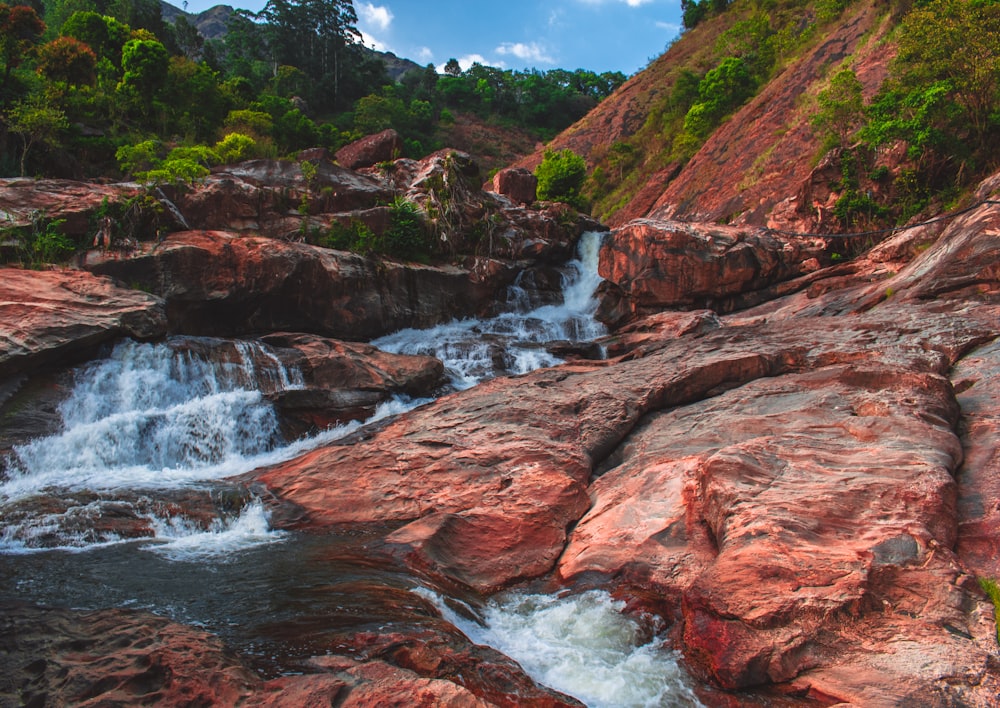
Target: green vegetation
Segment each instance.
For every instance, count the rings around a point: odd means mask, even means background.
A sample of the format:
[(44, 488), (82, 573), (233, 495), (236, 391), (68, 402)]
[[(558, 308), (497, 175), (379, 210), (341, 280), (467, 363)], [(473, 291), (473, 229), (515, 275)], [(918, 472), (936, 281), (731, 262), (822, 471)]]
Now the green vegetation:
[[(1000, 2), (996, 0), (892, 0), (874, 7), (888, 16), (895, 26), (886, 41), (899, 48), (880, 93), (866, 100), (848, 57), (842, 66), (831, 66), (824, 84), (801, 98), (802, 111), (808, 111), (821, 148), (817, 158), (839, 168), (840, 179), (830, 187), (839, 195), (831, 216), (842, 230), (880, 228), (907, 221), (932, 205), (953, 204), (973, 184), (1000, 165)], [(588, 156), (592, 170), (583, 190), (598, 218), (608, 219), (658, 173), (675, 173), (697, 152), (713, 132), (775, 76), (812, 47), (847, 12), (860, 5), (855, 0), (683, 0), (686, 35), (662, 58), (665, 79), (658, 83), (659, 98), (651, 105), (644, 125), (632, 135)], [(884, 159), (893, 154), (891, 171)], [(747, 175), (743, 185), (752, 184), (753, 175)]]
[(990, 600), (994, 607), (995, 624), (997, 625), (997, 633), (998, 643), (1000, 643), (1000, 584), (994, 579), (982, 577), (978, 579), (980, 586)]
[[(656, 172), (677, 170), (698, 151), (711, 134), (815, 38), (820, 21), (815, 2), (799, 0), (683, 0), (682, 5), (687, 35), (678, 42), (677, 58), (666, 73), (665, 80), (656, 86), (659, 97), (652, 105), (640, 130), (606, 150), (589, 156), (593, 169), (583, 189), (597, 218), (607, 218), (628, 202)], [(671, 47), (662, 62), (676, 55)]]
[(427, 261), (431, 255), (435, 245), (430, 229), (417, 205), (402, 198), (397, 198), (388, 206), (389, 214), (389, 225), (382, 234), (376, 234), (369, 226), (358, 220), (354, 220), (348, 224), (335, 223), (323, 237), (317, 239), (318, 244), (330, 248), (366, 254), (386, 255), (405, 260)]
[(586, 177), (587, 166), (583, 158), (569, 149), (558, 151), (546, 151), (542, 161), (534, 171), (538, 181), (537, 192), (539, 199), (563, 202), (582, 210), (586, 207), (581, 195), (580, 191)]
[[(236, 10), (222, 39), (205, 40), (183, 15), (173, 26), (162, 22), (159, 0), (23, 0), (25, 4), (0, 4), (0, 175), (28, 174), (79, 178), (113, 176), (119, 168), (139, 179), (160, 182), (196, 179), (209, 164), (257, 157), (283, 157), (314, 146), (335, 149), (365, 134), (392, 127), (403, 135), (406, 157), (420, 157), (444, 146), (444, 134), (460, 114), (473, 114), (530, 132), (536, 139), (548, 139), (581, 117), (626, 80), (621, 73), (513, 71), (475, 65), (463, 71), (454, 60), (440, 76), (432, 64), (391, 81), (378, 57), (362, 47), (352, 0), (269, 0), (259, 13)], [(155, 141), (157, 150), (140, 170), (128, 156), (128, 150)], [(172, 154), (174, 148), (211, 147), (213, 158)]]

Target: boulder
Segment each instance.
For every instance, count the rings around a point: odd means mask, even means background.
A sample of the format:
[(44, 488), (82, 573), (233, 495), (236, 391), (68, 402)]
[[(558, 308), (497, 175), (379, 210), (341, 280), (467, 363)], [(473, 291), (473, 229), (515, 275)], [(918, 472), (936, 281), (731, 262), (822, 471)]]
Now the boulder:
[(600, 273), (608, 282), (605, 288), (614, 291), (605, 295), (617, 301), (613, 308), (605, 307), (605, 317), (612, 321), (621, 321), (667, 309), (689, 309), (710, 308), (723, 313), (745, 305), (748, 297), (772, 284), (790, 279), (815, 269), (812, 260), (823, 256), (827, 244), (821, 239), (801, 239), (783, 236), (765, 229), (750, 229), (642, 219), (616, 229), (605, 239), (600, 258)]
[(118, 286), (109, 278), (72, 270), (32, 271), (4, 267), (0, 273), (0, 375), (7, 375), (56, 361), (63, 363), (88, 356), (101, 345), (120, 337), (148, 339), (164, 335), (167, 324), (162, 300), (148, 293)]
[(302, 331), (348, 340), (368, 340), (402, 328), (430, 326), (452, 318), (479, 315), (492, 307), (498, 291), (514, 280), (518, 269), (515, 263), (483, 259), (475, 261), (473, 270), (454, 265), (431, 266), (370, 259), (359, 255), (302, 244), (214, 231), (191, 231), (172, 234), (158, 244), (128, 258), (111, 257), (92, 251), (83, 265), (94, 273), (110, 275), (162, 296), (171, 332), (215, 336), (233, 336), (272, 331)]
[(301, 373), (303, 386), (282, 389), (271, 396), (282, 424), (285, 439), (293, 439), (324, 430), (334, 425), (371, 418), (376, 412), (377, 406), (398, 395), (417, 397), (428, 396), (445, 383), (444, 365), (434, 357), (401, 355), (384, 352), (371, 345), (338, 341), (305, 334), (271, 334), (260, 339), (287, 366)]
[(96, 232), (93, 215), (105, 201), (118, 202), (135, 196), (143, 191), (141, 186), (135, 183), (105, 184), (54, 179), (8, 178), (0, 180), (0, 215), (6, 227), (28, 227), (40, 216), (50, 220), (65, 220), (61, 228), (64, 233), (92, 238)]
[[(357, 644), (369, 655), (384, 653), (400, 660), (400, 666), (375, 658), (357, 659), (328, 652), (302, 661), (295, 673), (264, 681), (214, 635), (149, 613), (126, 610), (79, 611), (6, 603), (0, 609), (0, 701), (5, 705), (82, 705), (127, 706), (141, 704), (176, 705), (238, 705), (280, 708), (308, 705), (370, 706), (377, 705), (426, 705), (469, 708), (518, 705), (510, 696), (547, 708), (575, 708), (579, 702), (534, 684), (515, 663), (491, 650), (471, 645), (461, 634), (443, 642), (428, 630), (415, 634), (375, 635), (376, 645)], [(430, 643), (420, 647), (421, 638)]]
[(341, 166), (353, 170), (367, 167), (371, 167), (384, 162), (390, 162), (400, 157), (403, 149), (403, 144), (400, 136), (394, 129), (388, 129), (379, 133), (367, 136), (345, 146), (336, 152), (336, 160)]
[(538, 180), (532, 172), (524, 168), (508, 168), (501, 170), (494, 175), (492, 182), (492, 190), (498, 194), (505, 196), (515, 203), (523, 205), (530, 205), (535, 203)]

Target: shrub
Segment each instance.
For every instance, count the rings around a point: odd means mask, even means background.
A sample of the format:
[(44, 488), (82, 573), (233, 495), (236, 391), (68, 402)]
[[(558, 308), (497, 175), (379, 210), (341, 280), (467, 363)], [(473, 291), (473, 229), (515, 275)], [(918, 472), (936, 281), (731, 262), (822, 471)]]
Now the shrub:
[(256, 144), (253, 138), (247, 135), (236, 132), (229, 133), (213, 147), (221, 164), (228, 164), (242, 161), (249, 158), (252, 154)]
[(406, 259), (420, 259), (428, 256), (431, 244), (428, 233), (418, 208), (414, 203), (404, 199), (397, 198), (390, 206), (390, 225), (383, 236), (384, 252), (393, 256)]
[(538, 180), (537, 192), (539, 198), (543, 200), (564, 202), (578, 209), (585, 208), (580, 191), (586, 177), (587, 168), (584, 159), (569, 149), (558, 151), (546, 150), (542, 161), (535, 170), (535, 175)]

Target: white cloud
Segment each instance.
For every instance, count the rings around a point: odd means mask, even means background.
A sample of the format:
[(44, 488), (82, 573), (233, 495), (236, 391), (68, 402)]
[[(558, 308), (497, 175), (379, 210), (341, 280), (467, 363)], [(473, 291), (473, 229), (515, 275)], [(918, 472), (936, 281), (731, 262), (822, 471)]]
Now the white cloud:
[(477, 63), (486, 66), (492, 66), (486, 58), (479, 54), (470, 54), (459, 58), (457, 60), (461, 69), (464, 71), (468, 70), (473, 64)]
[(433, 51), (429, 47), (424, 46), (417, 48), (416, 53), (415, 60), (425, 64), (431, 62), (434, 57)]
[(679, 33), (682, 29), (679, 24), (660, 21), (654, 23), (657, 28), (665, 30), (672, 33)]
[(360, 30), (362, 42), (365, 46), (380, 52), (384, 52), (391, 51), (388, 46), (388, 45), (363, 30)]
[(393, 13), (385, 6), (376, 6), (371, 3), (366, 2), (356, 3), (356, 10), (358, 14), (359, 21), (372, 28), (381, 31), (387, 30), (391, 24), (394, 17)]
[(523, 61), (539, 63), (552, 64), (556, 63), (552, 57), (545, 53), (545, 50), (536, 43), (524, 44), (526, 43), (512, 43), (508, 42), (500, 45), (495, 51), (499, 54), (505, 56), (509, 55)]

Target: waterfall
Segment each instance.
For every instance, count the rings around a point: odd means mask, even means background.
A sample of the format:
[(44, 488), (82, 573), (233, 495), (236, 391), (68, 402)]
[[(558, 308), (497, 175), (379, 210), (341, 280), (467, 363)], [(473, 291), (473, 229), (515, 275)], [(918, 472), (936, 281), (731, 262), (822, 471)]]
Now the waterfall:
[(594, 318), (598, 305), (595, 292), (602, 279), (598, 273), (598, 259), (603, 233), (587, 232), (580, 237), (576, 259), (567, 264), (562, 280), (562, 303), (553, 305), (545, 305), (525, 311), (516, 306), (530, 301), (517, 280), (507, 301), (515, 306), (514, 310), (486, 320), (470, 319), (457, 320), (428, 329), (406, 329), (372, 341), (380, 349), (396, 353), (433, 356), (442, 360), (456, 389), (468, 388), (484, 380), (503, 374), (522, 374), (539, 368), (557, 365), (563, 361), (546, 349), (546, 344), (559, 341), (588, 342), (606, 334), (606, 328)]
[(688, 708), (701, 706), (678, 662), (678, 654), (668, 649), (656, 635), (658, 620), (649, 617), (645, 623), (623, 614), (624, 602), (614, 600), (607, 592), (600, 590), (562, 596), (514, 591), (493, 597), (480, 612), (464, 605), (462, 613), (456, 612), (435, 592), (418, 586), (413, 592), (431, 601), (446, 619), (458, 628), (473, 642), (493, 647), (516, 661), (537, 682), (577, 698), (591, 708), (638, 708), (653, 707)]

